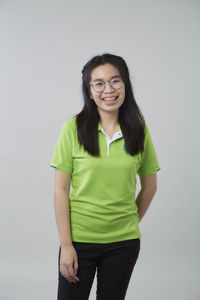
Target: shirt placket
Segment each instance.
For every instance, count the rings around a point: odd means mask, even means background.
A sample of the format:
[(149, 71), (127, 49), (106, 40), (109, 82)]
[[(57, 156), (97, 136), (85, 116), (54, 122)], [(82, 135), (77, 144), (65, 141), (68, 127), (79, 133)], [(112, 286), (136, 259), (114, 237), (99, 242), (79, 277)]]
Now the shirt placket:
[(111, 143), (116, 140), (122, 137), (122, 133), (121, 130), (114, 133), (113, 137), (111, 139), (110, 137), (104, 130), (102, 127), (101, 130), (104, 134), (106, 136), (107, 150), (107, 156), (109, 156), (109, 148)]

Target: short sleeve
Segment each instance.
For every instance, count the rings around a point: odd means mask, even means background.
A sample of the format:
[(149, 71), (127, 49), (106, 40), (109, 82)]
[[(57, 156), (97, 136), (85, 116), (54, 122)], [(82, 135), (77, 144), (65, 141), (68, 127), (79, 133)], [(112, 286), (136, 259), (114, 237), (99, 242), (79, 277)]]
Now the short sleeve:
[(160, 167), (156, 152), (153, 144), (149, 130), (147, 126), (146, 125), (145, 130), (144, 151), (141, 154), (141, 162), (139, 168), (137, 172), (140, 177), (148, 176), (153, 174), (160, 170)]
[(71, 142), (72, 136), (70, 128), (70, 127), (67, 121), (66, 120), (62, 127), (53, 155), (50, 165), (51, 167), (56, 168), (60, 170), (69, 174), (72, 174), (73, 167), (72, 150), (72, 140)]

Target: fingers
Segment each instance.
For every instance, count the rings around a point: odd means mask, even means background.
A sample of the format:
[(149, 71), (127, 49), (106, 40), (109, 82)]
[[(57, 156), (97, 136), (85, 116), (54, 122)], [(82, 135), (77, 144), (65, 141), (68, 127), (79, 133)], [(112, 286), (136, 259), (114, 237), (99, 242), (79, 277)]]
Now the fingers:
[(80, 281), (79, 280), (79, 279), (75, 274), (75, 272), (71, 263), (68, 267), (69, 275), (72, 280), (72, 282)]
[(60, 269), (61, 274), (70, 282), (72, 282), (77, 283), (75, 282), (80, 281), (78, 277), (76, 276), (78, 267), (78, 263), (76, 260), (75, 265), (74, 269), (73, 270), (73, 265), (74, 264), (70, 263), (63, 268), (66, 271), (61, 271)]

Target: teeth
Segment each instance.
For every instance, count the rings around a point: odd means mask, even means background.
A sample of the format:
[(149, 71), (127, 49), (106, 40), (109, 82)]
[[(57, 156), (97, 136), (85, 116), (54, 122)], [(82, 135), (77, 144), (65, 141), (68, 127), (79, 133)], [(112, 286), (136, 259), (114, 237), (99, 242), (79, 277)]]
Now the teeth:
[(116, 99), (116, 97), (112, 97), (114, 98), (105, 98), (102, 100), (107, 101), (111, 101)]

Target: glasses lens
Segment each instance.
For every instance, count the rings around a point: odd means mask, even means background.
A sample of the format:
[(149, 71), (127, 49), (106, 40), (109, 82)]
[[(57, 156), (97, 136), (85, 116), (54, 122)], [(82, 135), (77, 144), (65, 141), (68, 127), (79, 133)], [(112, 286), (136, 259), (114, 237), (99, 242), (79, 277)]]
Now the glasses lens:
[(104, 89), (104, 82), (102, 81), (94, 81), (93, 84), (94, 89), (98, 92), (102, 92)]
[(110, 83), (111, 83), (111, 85), (114, 89), (118, 89), (122, 86), (121, 85), (122, 82), (120, 78), (115, 78), (113, 79), (112, 79)]

